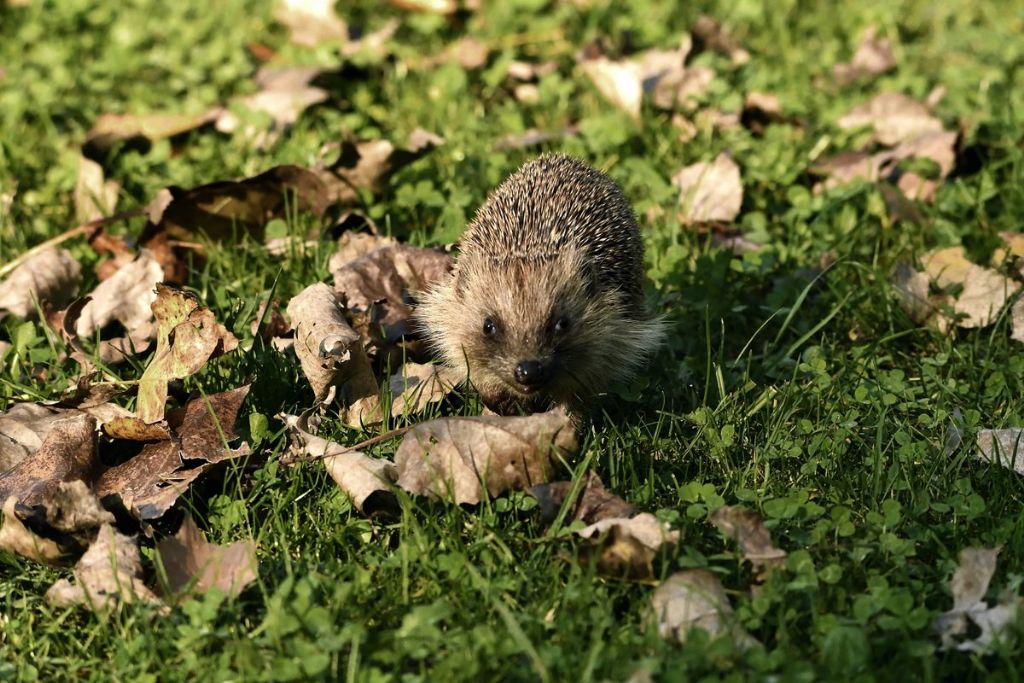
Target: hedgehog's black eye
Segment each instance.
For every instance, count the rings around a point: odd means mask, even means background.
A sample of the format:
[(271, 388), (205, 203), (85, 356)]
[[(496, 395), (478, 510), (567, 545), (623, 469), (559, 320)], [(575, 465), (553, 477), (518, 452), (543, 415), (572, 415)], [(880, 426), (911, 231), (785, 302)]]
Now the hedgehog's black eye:
[(496, 327), (494, 323), (490, 318), (486, 318), (483, 324), (482, 330), (484, 335), (488, 337), (492, 337), (496, 332)]
[(570, 319), (566, 316), (561, 316), (555, 321), (554, 329), (556, 333), (563, 333), (567, 331), (570, 327), (571, 323)]

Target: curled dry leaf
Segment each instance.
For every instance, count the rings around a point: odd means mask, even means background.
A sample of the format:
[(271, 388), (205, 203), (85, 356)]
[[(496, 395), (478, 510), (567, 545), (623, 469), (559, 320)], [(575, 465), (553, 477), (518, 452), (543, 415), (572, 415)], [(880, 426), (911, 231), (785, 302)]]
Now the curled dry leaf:
[(581, 62), (580, 67), (601, 95), (613, 105), (623, 111), (637, 122), (640, 118), (643, 89), (642, 79), (636, 64), (626, 61), (614, 61), (603, 55)]
[(657, 555), (665, 546), (678, 544), (679, 532), (649, 513), (641, 513), (630, 518), (604, 518), (577, 531), (578, 536), (596, 541), (596, 545), (590, 551), (597, 553), (597, 566), (602, 573), (622, 578), (648, 578), (654, 575), (652, 563)]
[(728, 635), (739, 649), (744, 650), (757, 645), (757, 641), (738, 624), (724, 589), (716, 576), (706, 569), (690, 569), (671, 575), (651, 596), (660, 636), (665, 639), (685, 644), (693, 628), (703, 629), (711, 636)]
[(21, 318), (35, 318), (37, 307), (47, 302), (57, 308), (63, 307), (74, 297), (80, 283), (81, 267), (67, 250), (55, 248), (50, 248), (33, 255), (12, 271), (8, 277), (0, 283), (0, 318), (7, 312)]
[(976, 443), (977, 447), (976, 456), (980, 460), (1001, 465), (1024, 476), (1024, 428), (1009, 428), (996, 430), (987, 429), (979, 430)]
[[(64, 329), (75, 348), (80, 349), (82, 340), (92, 340), (115, 320), (125, 332), (125, 337), (101, 340), (97, 352), (104, 361), (112, 362), (122, 360), (133, 351), (140, 352), (145, 350), (156, 330), (151, 306), (157, 296), (156, 287), (162, 280), (164, 275), (161, 266), (148, 250), (142, 250), (134, 260), (122, 266), (111, 276), (99, 284), (87, 298), (65, 312)], [(83, 357), (76, 356), (82, 363)]]
[(939, 615), (933, 622), (933, 628), (940, 637), (943, 650), (955, 650), (985, 653), (1019, 620), (1024, 610), (1024, 599), (1012, 593), (1004, 594), (998, 603), (991, 607), (983, 600), (995, 571), (999, 548), (967, 547), (960, 552), (959, 565), (950, 582), (950, 589), (955, 603), (952, 609)]
[(363, 255), (332, 271), (335, 289), (349, 312), (361, 316), (366, 326), (358, 329), (377, 351), (392, 349), (412, 333), (413, 294), (424, 291), (433, 283), (445, 277), (452, 267), (452, 257), (441, 250), (396, 244), (378, 249)]
[(346, 42), (349, 34), (347, 24), (336, 15), (334, 10), (335, 0), (279, 0), (274, 13), (275, 19), (289, 29), (292, 43), (313, 48), (324, 42)]
[(379, 421), (380, 417), (378, 387), (359, 334), (348, 325), (336, 293), (322, 282), (308, 287), (290, 301), (287, 312), (295, 330), (294, 348), (317, 401), (322, 403), (332, 395), (340, 401), (347, 423), (357, 426), (366, 422)]
[(929, 293), (930, 279), (926, 273), (917, 271), (910, 263), (902, 262), (896, 266), (890, 278), (901, 307), (911, 320), (918, 324), (930, 323), (935, 319), (935, 324), (944, 323), (944, 319), (936, 319), (941, 301), (931, 297)]
[(437, 364), (422, 364), (407, 362), (389, 378), (389, 388), (392, 394), (391, 413), (392, 417), (410, 416), (423, 410), (429, 405), (441, 402), (452, 393), (461, 380), (460, 374), (452, 368)]
[(711, 222), (715, 221), (732, 222), (738, 215), (742, 205), (743, 192), (739, 168), (725, 152), (718, 155), (713, 162), (700, 162), (683, 168), (673, 176), (672, 182), (680, 188), (681, 220), (690, 223)]
[(157, 285), (157, 296), (151, 307), (157, 323), (157, 345), (155, 353), (139, 381), (136, 414), (144, 423), (155, 423), (163, 420), (167, 397), (167, 383), (174, 379), (182, 379), (199, 371), (210, 359), (234, 350), (238, 344), (237, 340), (214, 316), (210, 310), (200, 306), (195, 295), (163, 285)]
[[(636, 513), (636, 507), (615, 495), (605, 488), (599, 476), (591, 471), (587, 475), (572, 505), (570, 512), (570, 520), (580, 520), (589, 525), (604, 519), (633, 517)], [(547, 521), (554, 520), (565, 499), (571, 494), (575, 481), (558, 481), (531, 487), (528, 492), (538, 500), (542, 518)]]
[[(220, 463), (248, 455), (251, 451), (245, 442), (233, 449), (228, 445), (237, 438), (234, 429), (238, 411), (249, 389), (248, 385), (226, 392), (192, 399), (184, 408), (167, 413), (167, 438), (147, 443), (137, 455), (103, 473), (97, 482), (96, 489), (101, 498), (116, 496), (125, 508), (140, 520), (148, 521), (160, 518), (188, 488), (191, 483)], [(142, 436), (155, 439), (160, 436), (159, 431)]]
[(83, 144), (83, 154), (90, 159), (100, 159), (117, 146), (123, 144), (141, 144), (147, 146), (154, 141), (175, 137), (213, 123), (221, 113), (220, 107), (196, 114), (164, 113), (136, 114), (102, 114), (88, 133)]
[(494, 497), (510, 490), (522, 490), (548, 481), (560, 457), (574, 453), (578, 447), (574, 426), (565, 411), (554, 411), (522, 417), (483, 416), (479, 417), (451, 417), (433, 420), (417, 425), (406, 434), (395, 455), (399, 486), (412, 493), (442, 498), (458, 504), (476, 504), (486, 495)]
[(75, 581), (74, 585), (66, 579), (60, 579), (46, 593), (46, 600), (52, 605), (62, 607), (84, 605), (96, 612), (110, 611), (120, 603), (159, 603), (159, 599), (142, 581), (141, 557), (135, 540), (116, 531), (112, 525), (106, 523), (100, 530), (95, 541), (83, 555), (73, 570)]
[(695, 23), (692, 29), (693, 39), (698, 48), (714, 51), (728, 58), (736, 65), (746, 64), (750, 59), (750, 55), (728, 31), (715, 19), (703, 14)]
[(382, 191), (390, 177), (400, 169), (422, 157), (444, 142), (443, 138), (422, 129), (416, 129), (410, 134), (406, 148), (399, 148), (387, 140), (372, 140), (346, 141), (341, 144), (337, 160), (329, 166), (317, 168), (316, 172), (326, 187), (327, 196), (331, 203), (351, 204), (358, 200), (358, 191), (364, 189), (377, 193)]
[(380, 248), (397, 246), (398, 242), (392, 237), (378, 235), (374, 232), (368, 233), (345, 230), (338, 239), (337, 249), (328, 262), (328, 269), (332, 274), (342, 269), (351, 262)]
[(290, 431), (294, 443), (305, 456), (322, 459), (329, 474), (339, 487), (352, 501), (357, 510), (368, 514), (378, 510), (395, 508), (396, 503), (390, 486), (397, 478), (397, 471), (389, 460), (372, 458), (362, 453), (314, 435), (309, 432), (306, 416), (280, 415)]
[[(259, 92), (236, 99), (232, 103), (245, 109), (270, 115), (273, 125), (270, 131), (259, 131), (249, 127), (244, 132), (247, 138), (255, 140), (257, 147), (262, 149), (269, 145), (283, 129), (295, 123), (306, 109), (327, 99), (328, 95), (325, 90), (310, 85), (311, 81), (323, 72), (321, 68), (312, 66), (299, 66), (274, 69), (263, 67), (255, 76), (256, 83), (260, 88)], [(228, 134), (237, 131), (242, 125), (238, 117), (229, 110), (225, 110), (216, 121), (217, 130)]]
[(101, 527), (114, 522), (113, 516), (102, 507), (97, 496), (87, 484), (80, 480), (58, 482), (45, 499), (39, 499), (36, 505), (31, 507), (20, 503), (15, 495), (6, 497), (3, 509), (3, 522), (0, 528), (0, 549), (12, 552), (32, 560), (48, 564), (63, 564), (67, 559), (78, 555), (92, 543)]
[(877, 37), (877, 27), (871, 25), (865, 31), (850, 62), (835, 65), (833, 69), (833, 75), (836, 82), (841, 86), (848, 85), (866, 77), (876, 77), (897, 67), (890, 40)]
[(967, 328), (984, 327), (994, 322), (1006, 302), (1020, 289), (1020, 285), (995, 271), (968, 262), (963, 247), (951, 247), (931, 252), (922, 258), (922, 263), (931, 280), (941, 289), (958, 287), (962, 290), (952, 303), (952, 307), (957, 316), (956, 325)]
[(202, 594), (214, 589), (232, 598), (236, 597), (255, 579), (258, 565), (256, 557), (256, 545), (252, 540), (238, 541), (226, 546), (209, 543), (190, 515), (186, 515), (176, 535), (161, 540), (156, 547), (156, 555), (166, 575), (166, 584), (164, 594), (180, 600), (187, 591)]
[(245, 233), (259, 241), (263, 241), (266, 223), (272, 218), (285, 216), (288, 211), (306, 211), (318, 217), (327, 209), (327, 189), (314, 172), (294, 165), (281, 165), (252, 177), (236, 181), (219, 181), (187, 190), (173, 187), (151, 204), (150, 221), (138, 240), (145, 247), (164, 234), (174, 240), (193, 241), (200, 235), (215, 241), (232, 240)]
[(78, 173), (73, 197), (74, 201), (76, 220), (80, 223), (86, 223), (103, 217), (113, 213), (120, 189), (120, 183), (112, 180), (106, 180), (102, 166), (99, 163), (80, 155)]
[(14, 496), (24, 505), (31, 507), (45, 504), (55, 493), (61, 482), (82, 480), (89, 484), (96, 480), (101, 466), (97, 451), (97, 420), (89, 414), (78, 413), (52, 423), (39, 447), (31, 456), (22, 460), (0, 476), (0, 501)]
[(901, 93), (883, 92), (867, 102), (855, 107), (839, 119), (838, 123), (841, 128), (850, 130), (865, 127), (873, 128), (875, 140), (884, 145), (895, 145), (931, 133), (937, 133), (943, 130), (941, 121), (932, 115), (927, 106)]
[(745, 560), (749, 561), (763, 582), (770, 571), (784, 562), (787, 553), (773, 545), (770, 532), (765, 528), (762, 518), (755, 512), (742, 506), (724, 506), (711, 513), (710, 521), (724, 534), (736, 540), (739, 545)]

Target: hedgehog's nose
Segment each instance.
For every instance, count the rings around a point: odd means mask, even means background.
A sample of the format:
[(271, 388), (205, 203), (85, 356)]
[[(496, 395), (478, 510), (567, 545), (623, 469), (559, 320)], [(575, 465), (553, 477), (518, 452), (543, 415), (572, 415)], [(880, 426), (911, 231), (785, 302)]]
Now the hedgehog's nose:
[(546, 382), (548, 378), (548, 368), (538, 360), (526, 360), (520, 362), (516, 367), (514, 373), (516, 382), (526, 387), (536, 387)]

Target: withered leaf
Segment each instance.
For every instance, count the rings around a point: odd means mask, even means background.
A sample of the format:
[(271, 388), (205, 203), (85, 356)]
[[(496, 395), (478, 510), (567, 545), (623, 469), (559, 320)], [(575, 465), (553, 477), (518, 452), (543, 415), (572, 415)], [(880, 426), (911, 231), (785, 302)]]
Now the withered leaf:
[(81, 480), (61, 481), (33, 506), (22, 505), (16, 496), (6, 498), (3, 510), (3, 524), (0, 528), (0, 548), (13, 552), (29, 559), (48, 564), (62, 564), (67, 560), (78, 555), (94, 541), (100, 527), (114, 521), (113, 516), (102, 507), (97, 496), (87, 484)]
[(82, 155), (79, 159), (79, 166), (74, 195), (74, 202), (76, 219), (80, 223), (84, 223), (98, 219), (113, 213), (120, 189), (120, 184), (114, 180), (106, 180), (102, 165)]
[[(310, 85), (311, 81), (323, 72), (321, 68), (313, 66), (297, 66), (272, 69), (264, 67), (255, 76), (256, 84), (261, 88), (259, 92), (236, 99), (231, 104), (253, 111), (269, 115), (273, 123), (271, 131), (260, 131), (246, 127), (244, 132), (247, 138), (255, 140), (257, 148), (264, 148), (272, 142), (283, 129), (295, 123), (306, 109), (327, 99), (328, 93), (323, 89)], [(216, 121), (217, 130), (227, 133), (235, 132), (242, 126), (238, 116), (226, 109)]]
[(717, 156), (713, 162), (699, 162), (683, 168), (673, 176), (672, 180), (681, 190), (679, 203), (682, 208), (680, 216), (683, 221), (690, 223), (710, 222), (714, 221), (731, 222), (738, 215), (742, 205), (743, 191), (739, 168), (727, 154), (723, 152)]
[(380, 248), (398, 246), (398, 241), (391, 237), (378, 235), (375, 230), (375, 224), (368, 221), (367, 225), (372, 228), (370, 233), (345, 230), (339, 237), (336, 251), (331, 256), (328, 262), (328, 270), (332, 273), (343, 268), (349, 263)]
[(355, 313), (366, 313), (367, 328), (358, 330), (378, 349), (388, 349), (410, 334), (414, 310), (412, 304), (413, 294), (424, 291), (433, 283), (445, 277), (452, 267), (452, 257), (441, 250), (403, 245), (394, 245), (380, 248), (359, 257), (332, 271), (335, 289), (349, 311)]
[(476, 504), (486, 495), (494, 497), (510, 490), (522, 490), (547, 481), (562, 455), (575, 453), (578, 446), (573, 422), (563, 410), (522, 417), (449, 417), (418, 424), (406, 434), (395, 455), (399, 486), (412, 493), (437, 497), (459, 504)]
[(159, 603), (159, 598), (142, 582), (142, 570), (140, 554), (135, 540), (116, 531), (112, 525), (106, 524), (100, 530), (95, 541), (80, 559), (73, 571), (75, 584), (61, 578), (46, 592), (46, 599), (50, 604), (63, 607), (83, 605), (96, 612), (110, 611), (121, 603)]
[(1003, 466), (1024, 476), (1024, 429), (1020, 428), (994, 429), (979, 430), (976, 443), (977, 447), (976, 457), (981, 460)]
[(44, 504), (53, 496), (61, 482), (81, 480), (91, 484), (99, 474), (100, 464), (97, 451), (96, 418), (84, 413), (75, 413), (66, 418), (52, 423), (38, 449), (29, 457), (22, 460), (0, 476), (0, 501), (12, 496), (17, 497), (22, 504), (31, 507)]
[(457, 7), (457, 0), (389, 0), (390, 4), (396, 7), (407, 11), (438, 14), (450, 14), (456, 11)]
[(423, 410), (429, 405), (440, 402), (450, 395), (461, 380), (460, 374), (448, 366), (436, 364), (423, 364), (407, 362), (389, 378), (389, 388), (392, 394), (391, 413), (392, 417), (410, 416)]
[(306, 416), (279, 415), (288, 427), (297, 450), (307, 457), (321, 458), (329, 474), (339, 487), (352, 501), (357, 510), (368, 513), (379, 509), (392, 507), (396, 504), (390, 486), (397, 478), (397, 472), (390, 460), (373, 458), (310, 433)]
[(856, 106), (838, 120), (838, 125), (844, 129), (855, 129), (863, 127), (873, 128), (875, 140), (885, 145), (895, 145), (928, 133), (937, 133), (942, 131), (942, 123), (930, 113), (928, 107), (905, 95), (894, 92), (883, 92), (867, 102)]
[(1020, 289), (1020, 285), (995, 271), (974, 264), (967, 260), (963, 247), (952, 247), (931, 252), (922, 257), (922, 264), (930, 278), (941, 288), (960, 287), (961, 291), (952, 303), (952, 307), (957, 316), (956, 324), (961, 327), (969, 328), (984, 327), (994, 322), (1006, 302)]
[(256, 545), (252, 540), (235, 542), (227, 546), (209, 543), (190, 515), (186, 515), (176, 535), (161, 540), (156, 547), (156, 555), (166, 575), (165, 594), (180, 600), (188, 590), (194, 593), (205, 593), (215, 589), (232, 598), (236, 597), (255, 579), (258, 565), (256, 557)]
[(896, 68), (896, 63), (890, 40), (877, 37), (877, 27), (871, 25), (865, 31), (850, 62), (834, 65), (833, 74), (836, 81), (840, 86), (848, 85), (866, 77), (874, 77)]
[(601, 95), (613, 105), (628, 114), (633, 119), (639, 122), (643, 92), (642, 80), (636, 64), (626, 61), (614, 61), (603, 55), (582, 61), (580, 67)]
[(327, 207), (328, 190), (314, 172), (294, 165), (281, 165), (252, 177), (236, 181), (219, 181), (187, 190), (175, 187), (169, 188), (169, 197), (161, 198), (150, 213), (150, 221), (138, 240), (145, 246), (162, 234), (178, 240), (192, 241), (201, 235), (216, 241), (228, 241), (246, 233), (259, 242), (263, 240), (266, 223), (272, 218), (285, 216), (287, 211), (304, 211), (320, 217)]
[(366, 421), (379, 421), (379, 389), (359, 334), (349, 326), (335, 292), (322, 282), (308, 287), (290, 301), (287, 312), (295, 329), (294, 349), (318, 402), (325, 402), (332, 397), (340, 402), (347, 424), (359, 425)]
[[(629, 518), (637, 513), (633, 505), (615, 495), (605, 488), (600, 478), (595, 472), (591, 471), (587, 475), (570, 510), (570, 519), (580, 520), (589, 525), (604, 519), (617, 518)], [(574, 481), (558, 481), (531, 487), (528, 492), (538, 500), (542, 518), (547, 521), (554, 520), (558, 512), (571, 492), (574, 485)]]
[(1013, 593), (1004, 593), (997, 604), (990, 607), (984, 598), (995, 571), (999, 548), (967, 547), (960, 552), (959, 565), (950, 582), (950, 589), (954, 602), (952, 609), (937, 616), (933, 622), (933, 628), (940, 637), (943, 650), (955, 650), (985, 653), (1012, 628), (1024, 612), (1024, 599)]
[(707, 569), (689, 569), (672, 575), (652, 594), (652, 602), (661, 638), (685, 644), (692, 629), (697, 628), (704, 630), (713, 637), (724, 634), (729, 636), (740, 650), (745, 650), (758, 644), (737, 622), (731, 605), (719, 579)]
[(349, 34), (347, 24), (336, 15), (334, 10), (335, 0), (280, 0), (275, 9), (274, 18), (289, 29), (292, 42), (299, 45), (314, 47), (325, 42), (346, 42)]
[(342, 143), (337, 161), (328, 166), (315, 169), (324, 184), (331, 203), (351, 204), (358, 200), (358, 191), (364, 188), (376, 194), (383, 190), (391, 176), (402, 168), (422, 157), (444, 142), (443, 138), (421, 129), (416, 129), (410, 134), (406, 148), (399, 148), (387, 140), (348, 140)]
[(81, 279), (81, 267), (67, 250), (56, 248), (49, 248), (31, 256), (12, 271), (10, 275), (0, 283), (0, 318), (7, 312), (21, 318), (35, 318), (38, 304), (48, 303), (58, 308), (63, 307), (75, 296)]
[(596, 541), (597, 565), (602, 573), (623, 578), (647, 578), (653, 576), (652, 562), (663, 547), (678, 543), (679, 532), (649, 513), (641, 513), (628, 518), (603, 518), (577, 531), (578, 536)]
[(167, 385), (170, 380), (185, 378), (199, 371), (210, 359), (237, 348), (237, 340), (214, 316), (210, 310), (200, 306), (195, 295), (162, 285), (157, 285), (157, 296), (151, 307), (157, 322), (157, 348), (139, 381), (136, 414), (145, 423), (155, 423), (163, 419), (167, 398)]
[(770, 571), (784, 562), (787, 553), (773, 545), (770, 532), (765, 528), (763, 520), (756, 512), (742, 506), (724, 506), (714, 511), (710, 516), (710, 520), (721, 532), (737, 541), (743, 554), (744, 559), (750, 562), (762, 581)]
[(219, 463), (249, 455), (249, 447), (245, 442), (233, 449), (228, 444), (237, 438), (234, 429), (238, 411), (249, 390), (248, 385), (230, 391), (193, 399), (183, 408), (167, 413), (169, 439), (145, 444), (140, 453), (103, 473), (95, 487), (100, 497), (117, 496), (127, 510), (143, 521), (158, 519), (168, 510), (196, 479)]
[(512, 133), (504, 135), (495, 140), (494, 147), (495, 151), (503, 151), (523, 149), (539, 146), (552, 141), (576, 137), (578, 133), (578, 127), (571, 125), (560, 129), (544, 130), (533, 128), (526, 129), (520, 133)]
[(222, 112), (218, 107), (210, 110), (196, 114), (164, 113), (136, 114), (102, 114), (88, 133), (83, 144), (83, 154), (92, 159), (97, 159), (119, 144), (140, 141), (147, 143), (158, 140), (175, 137), (213, 123)]

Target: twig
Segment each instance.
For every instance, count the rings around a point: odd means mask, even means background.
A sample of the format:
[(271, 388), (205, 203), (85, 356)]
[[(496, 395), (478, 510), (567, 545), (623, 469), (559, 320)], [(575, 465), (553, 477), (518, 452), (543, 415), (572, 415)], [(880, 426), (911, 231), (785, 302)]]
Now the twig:
[(143, 207), (117, 213), (107, 217), (98, 218), (75, 227), (57, 236), (36, 245), (0, 267), (0, 278), (5, 276), (33, 256), (47, 249), (79, 236), (84, 235), (90, 235), (105, 226), (118, 221), (146, 214), (146, 208)]

